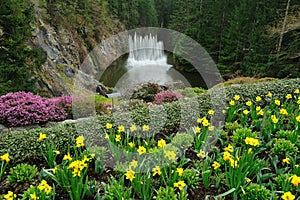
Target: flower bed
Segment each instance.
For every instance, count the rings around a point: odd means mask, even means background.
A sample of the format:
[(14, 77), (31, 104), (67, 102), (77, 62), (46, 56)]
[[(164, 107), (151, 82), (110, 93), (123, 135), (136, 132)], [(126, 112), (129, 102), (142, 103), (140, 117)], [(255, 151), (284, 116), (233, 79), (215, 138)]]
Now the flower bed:
[[(201, 109), (195, 121), (187, 120), (191, 124), (185, 126), (186, 130), (178, 133), (174, 131), (182, 119), (182, 112), (187, 112), (181, 108), (182, 102), (174, 102), (161, 105), (166, 110), (168, 118), (159, 133), (155, 131), (160, 118), (154, 123), (146, 107), (129, 112), (101, 116), (82, 121), (72, 125), (63, 125), (47, 129), (41, 129), (3, 135), (0, 139), (0, 156), (1, 164), (0, 175), (1, 179), (0, 192), (5, 199), (13, 198), (34, 199), (49, 199), (54, 196), (58, 199), (141, 199), (261, 199), (295, 199), (299, 197), (300, 170), (299, 163), (300, 157), (298, 151), (300, 147), (300, 93), (299, 79), (278, 81), (273, 83), (268, 83), (227, 88), (226, 108), (222, 111), (226, 114), (225, 124), (216, 127), (211, 122), (218, 112), (209, 106), (209, 92), (198, 96), (198, 102)], [(10, 184), (16, 166), (20, 163), (27, 163), (32, 164), (40, 162), (39, 168), (40, 181), (36, 175), (33, 179), (17, 178), (13, 179), (17, 186)], [(23, 177), (29, 176), (24, 173)]]

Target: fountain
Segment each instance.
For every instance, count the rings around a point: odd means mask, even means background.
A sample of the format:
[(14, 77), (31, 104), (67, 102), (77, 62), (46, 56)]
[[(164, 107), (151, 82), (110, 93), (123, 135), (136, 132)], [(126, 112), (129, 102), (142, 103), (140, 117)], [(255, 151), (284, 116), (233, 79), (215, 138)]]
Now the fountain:
[(164, 45), (162, 41), (158, 41), (157, 36), (152, 36), (151, 34), (144, 36), (140, 36), (135, 33), (134, 36), (129, 36), (129, 55), (127, 63), (128, 66), (147, 65), (154, 65), (171, 66), (167, 64), (167, 57), (164, 52)]
[(144, 82), (154, 82), (159, 84), (163, 84), (175, 82), (179, 80), (185, 83), (187, 82), (183, 75), (182, 75), (171, 65), (167, 63), (167, 56), (164, 51), (164, 46), (163, 41), (159, 41), (157, 35), (149, 34), (144, 36), (134, 33), (128, 37), (128, 50), (129, 55), (126, 57), (126, 61), (120, 60), (120, 63), (116, 62), (114, 66), (110, 67), (100, 80), (106, 85), (111, 87), (115, 87), (122, 90), (130, 85), (135, 85)]

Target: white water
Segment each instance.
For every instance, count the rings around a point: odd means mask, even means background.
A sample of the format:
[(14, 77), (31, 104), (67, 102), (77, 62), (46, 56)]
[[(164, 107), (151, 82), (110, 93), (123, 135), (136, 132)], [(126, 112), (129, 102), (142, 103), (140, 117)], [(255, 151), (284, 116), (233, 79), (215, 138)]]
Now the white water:
[(129, 56), (127, 62), (128, 67), (132, 67), (144, 65), (161, 65), (165, 66), (169, 68), (170, 66), (167, 62), (167, 57), (164, 52), (164, 45), (162, 41), (158, 41), (157, 36), (152, 36), (151, 34), (144, 36), (140, 36), (135, 33), (133, 36), (129, 35)]

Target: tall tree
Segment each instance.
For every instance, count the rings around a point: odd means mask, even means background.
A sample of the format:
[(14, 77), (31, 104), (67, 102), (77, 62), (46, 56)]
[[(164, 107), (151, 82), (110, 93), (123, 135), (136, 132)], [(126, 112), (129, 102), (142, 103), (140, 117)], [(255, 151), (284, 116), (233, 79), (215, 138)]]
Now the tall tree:
[(0, 94), (16, 91), (34, 91), (35, 78), (34, 73), (35, 68), (39, 67), (44, 60), (40, 52), (41, 51), (30, 49), (28, 43), (32, 33), (32, 29), (30, 25), (33, 21), (33, 6), (29, 4), (27, 0), (7, 0), (0, 2), (0, 26), (3, 32), (0, 38)]

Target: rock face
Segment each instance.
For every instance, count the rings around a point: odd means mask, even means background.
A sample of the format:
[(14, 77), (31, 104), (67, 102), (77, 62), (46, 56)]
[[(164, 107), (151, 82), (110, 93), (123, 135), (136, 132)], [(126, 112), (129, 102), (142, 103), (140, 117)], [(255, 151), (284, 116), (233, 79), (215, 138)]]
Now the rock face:
[(70, 95), (70, 89), (67, 84), (70, 84), (67, 79), (74, 77), (76, 69), (80, 65), (79, 50), (78, 42), (76, 42), (71, 34), (66, 32), (64, 29), (58, 30), (58, 33), (52, 26), (45, 24), (40, 18), (37, 22), (32, 43), (43, 51), (47, 54), (47, 59), (38, 73), (39, 75), (39, 79), (37, 87), (40, 91), (44, 91), (52, 96), (66, 95)]
[[(94, 47), (98, 45), (95, 38), (86, 38), (66, 24), (54, 25), (49, 22), (49, 14), (46, 6), (41, 5), (38, 1), (33, 1), (35, 6), (35, 23), (33, 26), (34, 30), (30, 44), (31, 47), (41, 49), (47, 56), (46, 62), (42, 66), (40, 70), (36, 72), (38, 79), (36, 87), (41, 95), (50, 96), (71, 95), (74, 87), (74, 80), (77, 79), (76, 74), (85, 74), (79, 78), (86, 79), (82, 81), (87, 82), (89, 86), (96, 84), (89, 82), (96, 77), (90, 77), (97, 75), (93, 72), (85, 71), (80, 68), (81, 63), (85, 60), (93, 60), (85, 58), (89, 55), (88, 47), (86, 43), (87, 39), (94, 42)], [(114, 32), (122, 30), (116, 25)], [(109, 32), (107, 27), (103, 27), (103, 32)], [(109, 35), (105, 36), (109, 38)], [(96, 66), (94, 62), (93, 66)]]

